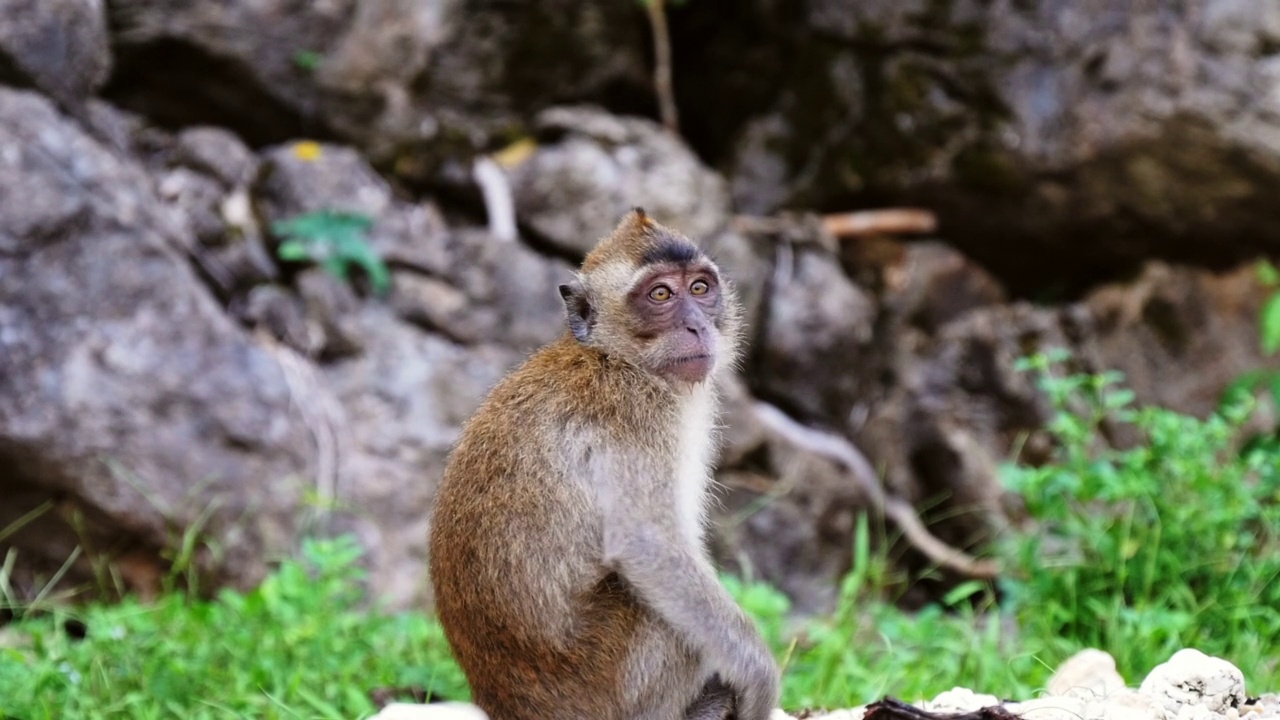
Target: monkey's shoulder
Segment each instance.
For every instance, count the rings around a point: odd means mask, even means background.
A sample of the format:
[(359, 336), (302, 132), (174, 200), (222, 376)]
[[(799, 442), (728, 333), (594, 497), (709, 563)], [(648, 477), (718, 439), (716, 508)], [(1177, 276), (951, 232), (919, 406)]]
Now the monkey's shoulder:
[(481, 410), (485, 414), (503, 415), (509, 421), (540, 423), (556, 418), (573, 423), (632, 424), (631, 416), (660, 401), (666, 390), (661, 384), (631, 364), (615, 359), (600, 351), (567, 338), (544, 347), (531, 356), (494, 387)]

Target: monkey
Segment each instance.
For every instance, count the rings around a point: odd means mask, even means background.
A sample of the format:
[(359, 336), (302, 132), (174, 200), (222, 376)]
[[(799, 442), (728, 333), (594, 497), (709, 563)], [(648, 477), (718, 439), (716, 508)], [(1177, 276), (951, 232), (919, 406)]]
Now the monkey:
[(437, 618), (470, 685), (473, 701), (494, 720), (767, 720), (779, 700), (780, 669), (756, 627), (719, 582), (704, 543), (713, 456), (717, 449), (718, 383), (741, 358), (742, 310), (732, 285), (691, 239), (660, 224), (637, 206), (587, 254), (571, 281), (559, 286), (567, 324), (560, 337), (535, 352), (494, 386), (465, 425), (449, 456), (433, 509), (428, 563)]

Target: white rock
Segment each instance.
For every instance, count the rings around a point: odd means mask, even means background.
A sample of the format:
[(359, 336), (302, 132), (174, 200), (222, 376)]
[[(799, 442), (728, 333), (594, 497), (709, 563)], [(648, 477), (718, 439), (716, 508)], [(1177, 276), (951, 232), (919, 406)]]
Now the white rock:
[(1176, 720), (1221, 720), (1221, 716), (1202, 705), (1182, 705), (1177, 708)]
[(1196, 649), (1183, 649), (1174, 654), (1170, 660), (1152, 670), (1140, 686), (1140, 692), (1156, 701), (1164, 710), (1168, 719), (1199, 720), (1203, 715), (1196, 710), (1184, 710), (1184, 708), (1202, 708), (1216, 715), (1224, 715), (1227, 709), (1241, 705), (1246, 699), (1244, 678), (1240, 670), (1227, 661), (1206, 655)]
[(1048, 694), (1058, 696), (1073, 696), (1088, 700), (1107, 697), (1125, 688), (1125, 681), (1117, 671), (1114, 658), (1107, 652), (1095, 649), (1086, 649), (1077, 653), (1060, 665), (1047, 684)]
[(931, 701), (926, 701), (918, 704), (918, 707), (928, 711), (937, 713), (956, 712), (972, 712), (984, 707), (1000, 705), (1001, 701), (993, 695), (975, 693), (969, 689), (957, 687), (950, 690), (942, 692)]
[(368, 720), (488, 720), (487, 714), (475, 706), (467, 703), (438, 703), (424, 704), (390, 703), (379, 712)]
[(1006, 705), (1007, 710), (1027, 720), (1088, 720), (1087, 709), (1087, 704), (1083, 699), (1066, 696), (1047, 696), (1023, 702)]
[[(862, 720), (865, 712), (865, 706), (860, 706), (855, 708), (838, 710), (832, 712), (819, 715), (811, 715), (808, 720)], [(770, 720), (777, 720), (775, 718)]]
[(1099, 720), (1165, 720), (1165, 710), (1153, 699), (1130, 689), (1122, 688), (1099, 700), (1089, 702), (1086, 711), (1087, 717)]

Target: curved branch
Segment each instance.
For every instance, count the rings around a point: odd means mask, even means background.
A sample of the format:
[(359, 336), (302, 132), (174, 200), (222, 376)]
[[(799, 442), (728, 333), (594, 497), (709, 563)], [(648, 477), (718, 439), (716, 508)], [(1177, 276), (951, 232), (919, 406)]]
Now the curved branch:
[(881, 485), (871, 464), (857, 447), (844, 437), (804, 426), (773, 405), (758, 401), (754, 405), (755, 413), (762, 423), (788, 441), (805, 450), (839, 463), (848, 469), (859, 486), (867, 496), (877, 512), (893, 521), (899, 528), (908, 542), (934, 563), (968, 577), (983, 579), (993, 579), (999, 576), (999, 566), (994, 561), (976, 558), (949, 545), (931, 533), (908, 503), (900, 498), (889, 496)]

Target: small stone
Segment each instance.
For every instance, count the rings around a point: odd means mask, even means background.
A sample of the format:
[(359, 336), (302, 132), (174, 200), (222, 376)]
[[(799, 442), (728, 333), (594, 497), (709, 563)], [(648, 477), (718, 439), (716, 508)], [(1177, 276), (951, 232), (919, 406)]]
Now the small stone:
[(1050, 695), (1079, 697), (1083, 699), (1104, 698), (1125, 687), (1124, 679), (1117, 673), (1115, 659), (1106, 652), (1095, 649), (1086, 649), (1075, 654), (1061, 665), (1048, 682), (1047, 689)]
[(965, 688), (956, 687), (950, 690), (942, 692), (932, 700), (921, 704), (922, 709), (932, 712), (972, 712), (984, 707), (1000, 705), (1001, 701), (993, 695), (980, 694)]
[(476, 706), (465, 703), (439, 703), (425, 704), (391, 703), (386, 706), (377, 714), (371, 717), (370, 720), (488, 720), (488, 716)]
[[(810, 715), (807, 720), (862, 720), (865, 713), (865, 706), (860, 706), (855, 708), (838, 710), (823, 714)], [(775, 716), (770, 720), (779, 720), (776, 713), (781, 711), (775, 711)]]

